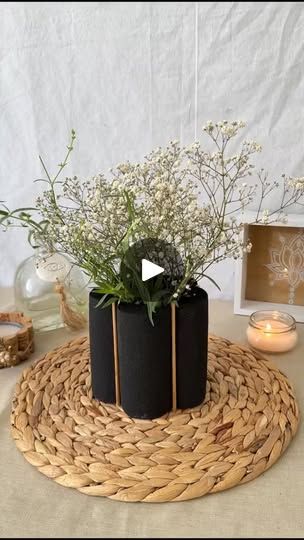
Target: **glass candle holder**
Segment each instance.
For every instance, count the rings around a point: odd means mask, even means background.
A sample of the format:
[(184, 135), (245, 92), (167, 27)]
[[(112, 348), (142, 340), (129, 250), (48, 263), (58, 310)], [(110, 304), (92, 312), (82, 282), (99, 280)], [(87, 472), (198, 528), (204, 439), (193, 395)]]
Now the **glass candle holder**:
[(285, 352), (294, 348), (298, 340), (298, 338), (295, 319), (289, 314), (277, 311), (266, 310), (264, 311), (256, 311), (250, 316), (249, 323), (247, 330), (247, 338), (250, 345), (256, 349), (264, 352), (275, 353)]

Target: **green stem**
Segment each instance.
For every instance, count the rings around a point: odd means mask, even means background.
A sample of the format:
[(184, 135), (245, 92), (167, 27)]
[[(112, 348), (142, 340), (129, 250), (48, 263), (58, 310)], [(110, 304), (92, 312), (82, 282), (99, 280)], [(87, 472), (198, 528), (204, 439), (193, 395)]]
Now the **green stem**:
[(39, 154), (39, 158), (44, 170), (49, 182), (51, 193), (52, 201), (56, 209), (57, 213), (57, 217), (60, 219), (61, 223), (64, 223), (64, 219), (62, 217), (59, 206), (58, 206), (56, 193), (54, 187), (57, 179), (65, 166), (67, 165), (68, 159), (73, 149), (74, 141), (76, 137), (74, 130), (72, 130), (71, 135), (71, 141), (68, 147), (68, 151), (63, 162), (59, 164), (59, 169), (57, 173), (53, 179), (51, 177), (43, 160)]

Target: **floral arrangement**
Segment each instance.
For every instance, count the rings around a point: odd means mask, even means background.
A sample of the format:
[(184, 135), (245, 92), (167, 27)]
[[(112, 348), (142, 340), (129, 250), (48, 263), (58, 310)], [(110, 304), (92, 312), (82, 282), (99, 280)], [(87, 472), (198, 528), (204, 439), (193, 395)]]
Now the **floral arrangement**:
[[(29, 238), (33, 246), (44, 245), (49, 252), (59, 251), (68, 255), (87, 275), (89, 280), (102, 295), (102, 304), (107, 305), (111, 302), (145, 302), (151, 315), (159, 306), (173, 301), (178, 302), (186, 294), (204, 277), (211, 279), (209, 272), (212, 265), (227, 258), (237, 258), (251, 249), (250, 240), (245, 246), (242, 239), (243, 221), (238, 218), (253, 199), (259, 200), (256, 223), (267, 223), (286, 219), (286, 211), (291, 205), (304, 203), (304, 178), (290, 178), (283, 176), (281, 182), (271, 182), (263, 169), (257, 173), (257, 181), (252, 181), (254, 169), (253, 158), (256, 153), (261, 151), (261, 146), (253, 141), (241, 141), (238, 153), (231, 153), (231, 143), (245, 126), (243, 122), (208, 122), (203, 131), (211, 145), (205, 148), (198, 142), (182, 147), (178, 141), (173, 141), (165, 148), (156, 148), (140, 163), (122, 163), (110, 170), (110, 179), (101, 174), (83, 182), (77, 177), (59, 179), (74, 146), (75, 134), (73, 130), (65, 159), (54, 176), (50, 175), (41, 156), (40, 158), (46, 177), (43, 181), (46, 187), (34, 206), (10, 211), (4, 204), (0, 209), (0, 223), (5, 228), (18, 224), (29, 228)], [(129, 246), (138, 240), (152, 237), (169, 242), (177, 249), (183, 262), (183, 274), (167, 295), (161, 287), (144, 298), (141, 290), (134, 294), (125, 285), (121, 275), (121, 262)], [(265, 205), (275, 191), (282, 190), (279, 207), (270, 212)]]

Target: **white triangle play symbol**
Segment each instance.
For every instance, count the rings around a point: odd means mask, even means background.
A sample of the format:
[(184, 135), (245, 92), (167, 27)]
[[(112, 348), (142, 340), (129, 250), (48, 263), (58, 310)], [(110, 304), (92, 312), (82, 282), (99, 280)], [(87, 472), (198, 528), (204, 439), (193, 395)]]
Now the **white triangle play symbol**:
[(146, 281), (157, 275), (162, 274), (160, 273), (164, 272), (164, 268), (161, 267), (145, 259), (142, 259), (142, 281)]

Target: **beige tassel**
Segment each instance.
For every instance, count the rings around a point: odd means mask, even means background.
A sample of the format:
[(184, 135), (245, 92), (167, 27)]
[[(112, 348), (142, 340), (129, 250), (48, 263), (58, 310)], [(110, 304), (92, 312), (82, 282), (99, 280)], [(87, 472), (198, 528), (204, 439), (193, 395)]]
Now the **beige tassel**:
[(66, 296), (64, 288), (64, 284), (63, 286), (59, 281), (55, 287), (56, 292), (61, 296), (60, 305), (60, 310), (61, 316), (65, 324), (70, 328), (74, 330), (79, 330), (85, 327), (87, 321), (84, 315), (78, 313), (72, 309), (70, 307), (67, 302)]

